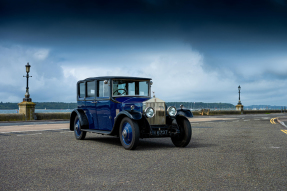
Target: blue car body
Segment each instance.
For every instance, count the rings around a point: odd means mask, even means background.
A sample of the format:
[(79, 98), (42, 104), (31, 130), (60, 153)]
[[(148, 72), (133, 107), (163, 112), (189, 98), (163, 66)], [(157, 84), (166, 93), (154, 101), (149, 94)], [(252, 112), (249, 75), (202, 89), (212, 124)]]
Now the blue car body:
[[(121, 136), (121, 124), (123, 119), (129, 118), (132, 122), (126, 122), (127, 130), (132, 130), (130, 126), (134, 129), (133, 125), (138, 129), (140, 138), (155, 137), (168, 137), (179, 136), (184, 125), (180, 125), (182, 120), (186, 120), (193, 116), (189, 109), (179, 109), (171, 108), (171, 110), (176, 111), (176, 115), (172, 116), (167, 113), (165, 104), (161, 99), (151, 97), (151, 87), (152, 83), (150, 78), (127, 77), (119, 76), (105, 76), (103, 77), (96, 77), (78, 81), (77, 86), (77, 101), (78, 107), (72, 111), (70, 119), (70, 130), (75, 132), (76, 138), (83, 132), (91, 132), (109, 135)], [(149, 114), (153, 114), (155, 116), (149, 118)], [(150, 106), (148, 113), (147, 113), (147, 105)], [(128, 123), (135, 123), (135, 125), (131, 124)], [(125, 133), (123, 136), (127, 136)]]

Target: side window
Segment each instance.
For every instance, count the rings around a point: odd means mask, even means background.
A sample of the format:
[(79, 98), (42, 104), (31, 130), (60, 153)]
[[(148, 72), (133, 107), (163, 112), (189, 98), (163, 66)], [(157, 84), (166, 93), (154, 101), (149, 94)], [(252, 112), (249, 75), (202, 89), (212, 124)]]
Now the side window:
[(97, 97), (109, 97), (109, 92), (110, 88), (109, 84), (105, 84), (104, 81), (98, 81), (97, 88)]
[(83, 82), (79, 84), (79, 98), (84, 98), (85, 96), (85, 83)]
[(135, 89), (136, 91), (135, 86), (135, 82), (129, 82), (128, 85), (128, 95), (136, 95), (136, 92)]
[(95, 81), (91, 81), (93, 82), (87, 82), (87, 97), (95, 97)]
[(149, 82), (145, 81), (141, 82), (139, 82), (139, 95), (142, 96), (148, 96), (149, 90), (148, 91), (149, 87)]

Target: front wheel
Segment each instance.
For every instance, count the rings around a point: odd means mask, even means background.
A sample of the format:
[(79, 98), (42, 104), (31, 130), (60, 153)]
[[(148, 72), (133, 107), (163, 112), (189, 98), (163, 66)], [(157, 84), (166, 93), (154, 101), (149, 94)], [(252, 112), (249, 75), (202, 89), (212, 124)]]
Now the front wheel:
[(82, 131), (81, 132), (81, 127), (80, 122), (78, 117), (77, 115), (74, 121), (74, 133), (77, 140), (83, 140), (85, 138), (86, 134), (86, 132)]
[(180, 132), (180, 133), (171, 137), (171, 139), (173, 143), (176, 147), (186, 147), (189, 143), (191, 139), (192, 132), (190, 122), (186, 119), (182, 119), (179, 124)]
[(121, 122), (119, 130), (119, 135), (121, 143), (125, 149), (130, 150), (132, 150), (136, 148), (139, 142), (139, 135), (140, 137), (139, 127), (137, 122), (127, 117), (125, 117)]

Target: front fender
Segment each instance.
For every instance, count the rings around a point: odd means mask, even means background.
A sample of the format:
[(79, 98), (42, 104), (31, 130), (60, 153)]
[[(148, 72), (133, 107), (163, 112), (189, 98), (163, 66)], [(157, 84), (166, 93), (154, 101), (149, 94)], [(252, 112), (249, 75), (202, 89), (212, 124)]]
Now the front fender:
[(177, 115), (175, 116), (182, 116), (188, 118), (192, 118), (193, 116), (192, 112), (188, 109), (180, 109), (177, 111)]
[(119, 128), (121, 121), (124, 117), (129, 117), (129, 118), (134, 120), (138, 120), (142, 119), (142, 113), (133, 111), (124, 110), (124, 111), (119, 112), (117, 116), (115, 118), (113, 128), (110, 134), (114, 135), (118, 134)]
[(116, 117), (117, 120), (118, 116), (123, 115), (124, 115), (134, 120), (140, 120), (142, 117), (142, 113), (134, 111), (125, 110), (120, 112), (119, 112), (117, 116)]
[(71, 112), (70, 121), (70, 130), (73, 131), (74, 129), (74, 121), (76, 116), (80, 117), (79, 118), (80, 123), (82, 128), (87, 128), (89, 127), (89, 123), (84, 111), (81, 109), (75, 109)]

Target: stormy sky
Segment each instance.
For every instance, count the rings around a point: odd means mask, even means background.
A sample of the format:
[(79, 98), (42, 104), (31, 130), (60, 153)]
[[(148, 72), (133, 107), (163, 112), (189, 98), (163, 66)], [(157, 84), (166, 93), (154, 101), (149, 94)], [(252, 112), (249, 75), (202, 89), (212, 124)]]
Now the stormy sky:
[(29, 62), (31, 66), (30, 93), (34, 102), (76, 102), (76, 81), (86, 78), (105, 75), (148, 77), (152, 78), (154, 83), (152, 89), (157, 97), (166, 101), (219, 102), (236, 104), (238, 100), (238, 85), (242, 86), (241, 93), (241, 100), (244, 105), (261, 104), (286, 106), (287, 82), (287, 0), (221, 0), (217, 1), (197, 0), (184, 1), (176, 0), (116, 0), (112, 1), (106, 0), (99, 1), (47, 0), (38, 1), (34, 0), (0, 0), (0, 102), (20, 102), (24, 96), (26, 83), (25, 78), (25, 65)]

